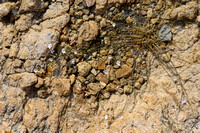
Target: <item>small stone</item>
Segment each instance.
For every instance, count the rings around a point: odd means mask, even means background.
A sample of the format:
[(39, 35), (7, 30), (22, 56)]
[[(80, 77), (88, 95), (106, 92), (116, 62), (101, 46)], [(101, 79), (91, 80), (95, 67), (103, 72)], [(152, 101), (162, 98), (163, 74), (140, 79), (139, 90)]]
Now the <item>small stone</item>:
[(126, 64), (130, 67), (132, 67), (134, 63), (134, 58), (129, 58), (126, 62)]
[(13, 62), (13, 67), (20, 67), (22, 65), (22, 61), (18, 59), (15, 59)]
[(73, 88), (73, 92), (76, 94), (81, 94), (83, 89), (82, 84), (79, 80), (76, 80), (74, 85)]
[(103, 17), (100, 23), (100, 27), (102, 28), (106, 26), (106, 19), (104, 18)]
[(153, 9), (151, 8), (149, 8), (147, 12), (147, 18), (151, 18), (153, 15)]
[(129, 23), (127, 24), (132, 23), (132, 19), (129, 15), (126, 19), (126, 23)]
[(117, 88), (116, 87), (113, 83), (109, 83), (106, 87), (106, 91), (107, 91), (111, 92), (116, 91)]
[(104, 70), (106, 67), (106, 66), (104, 61), (98, 61), (95, 68), (100, 70)]
[(88, 74), (91, 69), (92, 68), (90, 64), (84, 61), (82, 62), (81, 62), (77, 64), (78, 68), (79, 75), (84, 77)]
[(90, 41), (95, 39), (98, 34), (98, 27), (96, 22), (94, 21), (90, 21), (88, 22), (84, 22), (81, 26), (78, 31), (79, 31), (79, 38), (81, 36), (83, 39), (83, 41)]
[(100, 54), (103, 55), (107, 55), (108, 51), (106, 50), (100, 50)]
[(103, 82), (107, 84), (108, 82), (107, 75), (106, 77), (103, 73), (99, 73), (96, 77), (96, 80)]
[(140, 89), (141, 88), (141, 84), (138, 82), (136, 82), (134, 86), (136, 89)]
[(102, 90), (103, 98), (107, 99), (110, 98), (110, 93), (107, 91), (103, 91)]
[(151, 19), (151, 23), (154, 24), (158, 22), (159, 20), (159, 18), (153, 18), (155, 19)]
[(95, 4), (96, 0), (85, 0), (86, 2), (87, 7), (91, 7)]
[(132, 93), (133, 90), (131, 86), (127, 85), (125, 86), (124, 87), (124, 92), (125, 94), (129, 94)]
[(130, 76), (132, 74), (133, 68), (131, 68), (126, 65), (122, 65), (122, 68), (117, 70), (115, 73), (117, 79), (118, 78), (122, 78), (122, 77), (126, 78)]
[(42, 78), (38, 77), (38, 81), (36, 85), (35, 86), (36, 88), (40, 88), (44, 83), (44, 80)]
[(12, 6), (15, 4), (10, 2), (4, 2), (6, 3), (1, 3), (0, 6), (0, 19), (5, 16), (12, 10)]
[(93, 68), (91, 71), (91, 73), (95, 75), (96, 76), (99, 72)]
[(84, 77), (80, 76), (77, 77), (77, 78), (81, 83), (85, 83), (86, 79)]
[(163, 25), (159, 31), (159, 33), (158, 34), (161, 41), (171, 41), (172, 39), (172, 34), (171, 29), (169, 25), (165, 24), (166, 25)]
[(87, 88), (91, 95), (95, 95), (100, 92), (101, 88), (99, 83), (91, 83), (87, 85)]
[(106, 83), (100, 81), (100, 83), (99, 81), (101, 89), (104, 89), (106, 87)]
[(75, 80), (76, 80), (76, 76), (74, 74), (70, 75), (69, 79), (70, 77), (70, 81), (71, 85), (74, 84)]
[(142, 84), (144, 83), (144, 78), (142, 77), (141, 76), (138, 80), (139, 83)]

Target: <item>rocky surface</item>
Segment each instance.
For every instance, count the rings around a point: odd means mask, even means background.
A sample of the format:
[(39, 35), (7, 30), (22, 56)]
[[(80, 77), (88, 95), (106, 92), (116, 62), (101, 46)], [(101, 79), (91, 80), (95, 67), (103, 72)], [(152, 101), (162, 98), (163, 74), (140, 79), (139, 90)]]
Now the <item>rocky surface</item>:
[(146, 132), (151, 133), (164, 132), (192, 132), (196, 133), (200, 132), (199, 111), (200, 113), (200, 86), (200, 50), (199, 29), (200, 7), (198, 1), (145, 0), (140, 3), (136, 0), (132, 1), (128, 0), (77, 0), (73, 1), (61, 0), (46, 1), (42, 0), (33, 1), (29, 0), (16, 1), (0, 0), (0, 132), (8, 132), (19, 133), (31, 132), (35, 133), (84, 132), (123, 132), (127, 133), (132, 132)]

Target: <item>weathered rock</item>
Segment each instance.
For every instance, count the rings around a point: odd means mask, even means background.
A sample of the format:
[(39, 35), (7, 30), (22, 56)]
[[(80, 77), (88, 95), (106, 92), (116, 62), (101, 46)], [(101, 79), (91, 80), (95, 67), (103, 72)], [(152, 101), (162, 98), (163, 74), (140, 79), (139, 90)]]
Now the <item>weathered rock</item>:
[(68, 96), (70, 92), (70, 87), (71, 83), (70, 85), (70, 79), (54, 78), (56, 79), (52, 79), (51, 87), (52, 85), (53, 89), (54, 90), (58, 93), (59, 96)]
[(38, 81), (36, 85), (35, 86), (36, 88), (40, 88), (44, 83), (44, 79), (43, 79), (39, 77), (38, 76), (38, 80), (36, 81)]
[(100, 93), (101, 88), (99, 83), (91, 83), (87, 85), (87, 88), (88, 90), (91, 95), (96, 95), (99, 91)]
[[(21, 87), (21, 89), (25, 90), (29, 87), (32, 86), (37, 83), (38, 80), (36, 75), (32, 73), (25, 72), (23, 73), (10, 75), (9, 78), (11, 79), (10, 84), (14, 84), (15, 83), (17, 85)], [(14, 83), (12, 83), (13, 81)]]
[(65, 0), (61, 3), (59, 2), (53, 3), (50, 5), (44, 15), (44, 19), (54, 18), (58, 16), (60, 16), (67, 12), (69, 9), (69, 0)]
[(1, 19), (1, 18), (5, 16), (11, 11), (13, 6), (14, 6), (14, 3), (8, 2), (0, 4), (0, 21)]
[(28, 100), (28, 101), (25, 107), (25, 113), (23, 117), (23, 121), (24, 125), (25, 125), (30, 128), (35, 128), (39, 126), (39, 123), (40, 124), (43, 124), (41, 125), (40, 126), (43, 127), (41, 126), (45, 124), (43, 123), (42, 123), (49, 114), (49, 110), (50, 111), (46, 102), (42, 99), (36, 98), (38, 99), (32, 99)]
[(104, 70), (106, 66), (104, 61), (98, 61), (96, 64), (95, 68), (100, 70)]
[(22, 65), (22, 61), (18, 59), (15, 59), (13, 62), (12, 66), (15, 67), (20, 67)]
[(53, 19), (48, 19), (40, 24), (40, 26), (44, 29), (54, 29), (59, 31), (63, 28), (65, 28), (63, 27), (67, 25), (65, 24), (69, 24), (68, 23), (70, 19), (70, 18), (69, 14), (64, 14), (66, 15), (62, 15), (57, 17)]
[(81, 26), (78, 31), (79, 31), (79, 37), (82, 37), (83, 39), (83, 41), (90, 41), (95, 39), (98, 34), (98, 27), (96, 22), (94, 21), (90, 21), (88, 22), (84, 22)]
[(170, 19), (175, 19), (180, 20), (185, 19), (185, 18), (190, 20), (196, 17), (197, 13), (198, 5), (196, 2), (192, 1), (193, 2), (189, 2), (185, 5), (183, 5), (177, 8), (173, 9), (171, 13), (170, 14)]
[(79, 80), (76, 80), (74, 85), (73, 88), (73, 92), (77, 94), (81, 94), (83, 89), (82, 84)]
[(91, 65), (86, 62), (81, 62), (77, 64), (78, 68), (79, 75), (84, 77), (87, 76), (87, 75), (91, 69), (92, 68)]
[(20, 49), (17, 56), (20, 59), (38, 59), (42, 57), (46, 57), (50, 51), (49, 47), (47, 46), (52, 45), (52, 49), (53, 49), (58, 41), (59, 37), (59, 32), (56, 31), (51, 29), (45, 29), (40, 32), (36, 31), (30, 31), (23, 37), (20, 45)]
[(107, 75), (102, 74), (104, 73), (100, 73), (96, 76), (96, 80), (103, 82), (107, 84), (108, 84), (108, 80), (106, 76)]
[(126, 78), (130, 76), (132, 74), (133, 68), (131, 68), (126, 65), (122, 65), (122, 68), (117, 70), (115, 73), (117, 79), (118, 78), (122, 78), (122, 77)]
[(124, 92), (125, 94), (129, 94), (132, 93), (133, 89), (132, 86), (127, 85), (125, 86), (124, 87)]
[(135, 88), (140, 89), (141, 87), (141, 86), (140, 82), (136, 82), (134, 85)]
[(87, 7), (91, 7), (95, 4), (96, 0), (85, 0), (86, 2)]
[(18, 52), (19, 48), (17, 43), (15, 43), (11, 45), (9, 53), (9, 57), (11, 58), (16, 57)]
[(116, 84), (110, 83), (106, 86), (106, 91), (112, 92), (117, 90), (117, 87), (114, 85)]
[(171, 41), (172, 39), (172, 34), (171, 29), (169, 25), (163, 25), (160, 30), (159, 29), (158, 35), (161, 41)]
[(48, 2), (46, 2), (43, 0), (31, 1), (33, 0), (22, 0), (21, 5), (19, 11), (21, 13), (31, 11), (40, 11), (44, 10), (44, 7), (45, 9), (48, 5)]
[(24, 31), (28, 29), (31, 25), (32, 24), (32, 20), (33, 14), (31, 13), (27, 14), (24, 15), (23, 13), (17, 21), (15, 21), (16, 30), (17, 29), (19, 31)]
[(105, 9), (107, 1), (108, 0), (96, 0), (96, 8), (95, 9), (96, 11), (101, 13), (101, 11)]

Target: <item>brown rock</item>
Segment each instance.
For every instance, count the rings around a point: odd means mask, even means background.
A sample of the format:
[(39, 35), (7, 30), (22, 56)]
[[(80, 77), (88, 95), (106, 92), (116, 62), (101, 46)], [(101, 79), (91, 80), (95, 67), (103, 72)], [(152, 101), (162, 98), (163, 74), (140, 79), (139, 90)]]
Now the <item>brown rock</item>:
[(91, 69), (92, 68), (90, 64), (86, 62), (81, 62), (77, 64), (78, 68), (79, 75), (84, 77), (87, 76), (87, 75)]
[(14, 66), (12, 67), (20, 67), (22, 65), (22, 61), (18, 59), (16, 59), (14, 60), (12, 65)]
[(44, 29), (49, 29), (47, 28), (51, 29), (54, 29), (60, 32), (62, 28), (64, 28), (68, 23), (70, 19), (70, 18), (69, 14), (65, 13), (67, 14), (63, 15), (57, 17), (53, 19), (48, 19), (41, 23), (40, 26)]
[(20, 59), (38, 59), (42, 57), (46, 57), (50, 51), (48, 45), (52, 45), (52, 48), (50, 49), (54, 49), (59, 38), (59, 32), (55, 30), (51, 29), (45, 29), (40, 32), (31, 30), (29, 30), (29, 32), (22, 37), (22, 40), (20, 44), (20, 49), (17, 56)]
[(134, 58), (129, 58), (126, 62), (126, 64), (130, 67), (132, 67), (134, 62)]
[(82, 87), (82, 83), (78, 80), (76, 80), (74, 85), (73, 88), (73, 92), (77, 94), (81, 94), (83, 89), (85, 88)]
[(100, 70), (104, 70), (106, 67), (105, 62), (103, 61), (99, 61), (96, 63), (96, 67), (95, 68)]
[(91, 83), (87, 85), (87, 88), (90, 94), (95, 95), (99, 92), (100, 92), (101, 88), (99, 83)]
[(189, 2), (185, 5), (183, 5), (177, 8), (173, 9), (171, 13), (170, 14), (170, 19), (174, 19), (181, 20), (185, 18), (190, 20), (194, 18), (194, 16), (195, 18), (197, 14), (198, 4), (196, 2), (192, 1), (193, 2)]
[[(32, 86), (37, 83), (38, 79), (36, 75), (32, 73), (25, 72), (23, 73), (10, 75), (9, 77), (11, 80), (11, 82), (15, 82), (17, 86), (17, 84), (22, 88), (20, 89), (25, 90), (29, 87)], [(13, 84), (15, 83), (11, 83)]]
[(79, 31), (79, 38), (81, 36), (83, 39), (83, 41), (90, 41), (95, 39), (98, 34), (98, 27), (96, 22), (94, 21), (90, 21), (88, 22), (84, 22), (81, 26), (78, 31)]
[(96, 8), (95, 9), (96, 11), (101, 13), (102, 10), (105, 9), (107, 1), (108, 0), (96, 0)]
[(126, 65), (122, 65), (122, 68), (117, 70), (115, 73), (117, 79), (118, 78), (122, 78), (122, 77), (126, 78), (130, 76), (132, 74), (133, 68), (131, 68)]
[(12, 58), (17, 56), (18, 50), (19, 50), (18, 45), (19, 44), (15, 43), (11, 45), (9, 53), (9, 57)]
[(110, 83), (106, 86), (106, 91), (112, 92), (117, 90), (117, 87), (114, 85), (116, 84)]
[(0, 13), (0, 19), (5, 16), (11, 11), (13, 6), (14, 6), (14, 3), (8, 2), (4, 2), (6, 3), (1, 3), (0, 6), (0, 10), (1, 8)]
[(34, 99), (29, 99), (25, 107), (25, 112), (23, 113), (25, 113), (23, 117), (23, 121), (24, 125), (30, 128), (35, 128), (39, 126), (40, 122), (41, 122), (49, 115), (49, 111), (50, 111), (47, 104), (43, 99), (36, 98)]
[(107, 79), (106, 75), (102, 74), (104, 73), (100, 73), (96, 76), (96, 80), (103, 82), (107, 84), (108, 83), (108, 79)]
[(34, 14), (31, 13), (27, 14), (24, 15), (23, 13), (17, 21), (15, 21), (16, 30), (17, 29), (19, 31), (25, 31), (26, 30), (31, 26), (32, 22), (31, 23), (33, 15)]
[(136, 82), (134, 86), (135, 88), (140, 89), (141, 88), (141, 84), (138, 82)]
[(131, 86), (127, 85), (125, 86), (124, 87), (124, 92), (125, 94), (129, 94), (132, 93), (133, 89)]
[(44, 83), (44, 80), (42, 78), (38, 77), (38, 81), (36, 85), (35, 86), (36, 88), (40, 88)]
[(21, 5), (19, 11), (20, 13), (30, 11), (40, 11), (47, 7), (48, 6), (48, 2), (44, 2), (43, 0), (39, 0), (35, 1), (31, 0), (22, 0)]
[(71, 75), (70, 76), (70, 81), (71, 85), (74, 84), (75, 80), (76, 80), (76, 76), (73, 74)]
[(59, 96), (68, 96), (70, 92), (70, 87), (71, 83), (70, 85), (70, 79), (55, 78), (54, 80), (53, 78), (51, 85), (56, 92), (57, 92)]

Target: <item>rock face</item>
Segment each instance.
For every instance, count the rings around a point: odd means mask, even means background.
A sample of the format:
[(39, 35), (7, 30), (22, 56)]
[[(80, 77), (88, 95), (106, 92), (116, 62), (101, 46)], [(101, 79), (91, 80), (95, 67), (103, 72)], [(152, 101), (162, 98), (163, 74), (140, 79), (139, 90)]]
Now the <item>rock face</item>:
[(81, 38), (85, 41), (89, 41), (94, 40), (94, 39), (98, 34), (98, 27), (96, 22), (94, 21), (90, 21), (88, 22), (84, 22), (81, 26), (79, 30), (79, 37), (83, 37)]
[(40, 11), (47, 7), (48, 6), (48, 2), (44, 2), (43, 0), (34, 1), (30, 0), (22, 0), (22, 1), (19, 11), (20, 13), (24, 12), (33, 11)]

